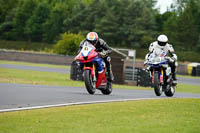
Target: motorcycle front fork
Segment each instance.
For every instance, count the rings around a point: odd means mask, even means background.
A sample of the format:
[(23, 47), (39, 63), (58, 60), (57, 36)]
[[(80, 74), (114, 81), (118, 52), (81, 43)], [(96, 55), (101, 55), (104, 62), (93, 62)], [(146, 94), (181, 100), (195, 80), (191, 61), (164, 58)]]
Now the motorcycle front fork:
[[(95, 66), (96, 65), (92, 64), (92, 69), (89, 70), (91, 70), (92, 78), (94, 79), (92, 79), (95, 83), (97, 80), (96, 74), (95, 70), (96, 72)], [(85, 70), (86, 64), (84, 64), (83, 67), (83, 72)], [(83, 74), (84, 76), (84, 73)]]
[(93, 67), (94, 74), (93, 81), (97, 82), (95, 81), (97, 81), (95, 70), (95, 66), (94, 63), (92, 67)]
[[(164, 71), (161, 67), (160, 78), (159, 76), (160, 80), (160, 83), (163, 84), (164, 83), (163, 80)], [(150, 75), (152, 78), (152, 82), (154, 85), (154, 76), (155, 70), (154, 68), (151, 75)]]

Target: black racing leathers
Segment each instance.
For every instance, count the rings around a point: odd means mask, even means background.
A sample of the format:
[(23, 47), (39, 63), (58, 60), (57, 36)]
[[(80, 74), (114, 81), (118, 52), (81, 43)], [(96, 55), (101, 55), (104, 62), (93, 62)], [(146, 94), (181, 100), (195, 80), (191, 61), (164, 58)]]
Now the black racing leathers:
[[(112, 52), (112, 50), (103, 39), (99, 38), (99, 39), (96, 45), (95, 45), (97, 53), (98, 52), (102, 52), (104, 49), (106, 51), (108, 55), (106, 56), (109, 56)], [(84, 40), (80, 43), (80, 49), (82, 49), (82, 45), (83, 45), (85, 41), (88, 41), (86, 39)]]

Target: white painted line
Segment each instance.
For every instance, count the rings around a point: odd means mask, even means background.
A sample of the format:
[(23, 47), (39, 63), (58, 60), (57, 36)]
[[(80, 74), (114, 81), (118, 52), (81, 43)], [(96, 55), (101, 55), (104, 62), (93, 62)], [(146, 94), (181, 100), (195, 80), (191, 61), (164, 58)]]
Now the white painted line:
[(69, 106), (76, 105), (91, 104), (101, 103), (116, 102), (120, 102), (131, 101), (146, 100), (159, 99), (161, 98), (138, 98), (134, 99), (126, 99), (110, 100), (94, 101), (79, 102), (71, 103), (60, 104), (50, 105), (36, 106), (30, 107), (16, 108), (8, 109), (4, 109), (0, 110), (0, 113), (5, 112), (11, 112), (16, 111), (29, 110), (36, 109), (47, 108), (54, 107)]

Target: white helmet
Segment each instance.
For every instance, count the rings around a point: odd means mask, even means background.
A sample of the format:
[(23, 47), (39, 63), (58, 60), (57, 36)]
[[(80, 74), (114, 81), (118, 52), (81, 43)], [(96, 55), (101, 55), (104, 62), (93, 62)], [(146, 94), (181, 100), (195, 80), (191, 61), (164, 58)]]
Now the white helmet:
[(165, 46), (166, 45), (168, 41), (168, 37), (165, 35), (159, 35), (157, 39), (159, 45), (161, 46)]
[(96, 45), (99, 39), (98, 34), (95, 32), (89, 32), (86, 37), (86, 40), (93, 44), (94, 45)]

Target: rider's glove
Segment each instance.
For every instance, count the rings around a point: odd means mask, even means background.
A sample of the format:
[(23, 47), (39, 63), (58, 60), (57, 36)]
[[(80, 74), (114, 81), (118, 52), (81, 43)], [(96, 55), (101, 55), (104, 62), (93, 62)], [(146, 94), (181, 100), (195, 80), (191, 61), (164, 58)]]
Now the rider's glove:
[(143, 69), (144, 71), (149, 72), (150, 70), (150, 66), (145, 66)]
[(174, 63), (176, 60), (176, 58), (174, 57), (170, 58), (173, 60)]
[(167, 56), (164, 58), (166, 59), (170, 62), (174, 62), (174, 61), (171, 57)]
[(146, 59), (144, 62), (144, 66), (146, 66), (148, 61)]
[(102, 57), (103, 58), (107, 56), (107, 52), (105, 51), (103, 51), (99, 53)]

